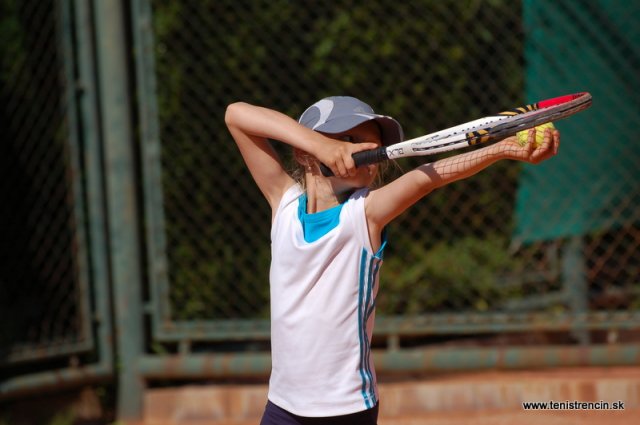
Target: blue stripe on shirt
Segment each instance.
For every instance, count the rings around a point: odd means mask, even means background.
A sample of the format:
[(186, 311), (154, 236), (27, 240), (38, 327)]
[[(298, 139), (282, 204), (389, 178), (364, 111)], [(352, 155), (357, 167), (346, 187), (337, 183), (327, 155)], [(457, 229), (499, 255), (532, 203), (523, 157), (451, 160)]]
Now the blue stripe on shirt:
[(361, 256), (358, 299), (358, 327), (360, 351), (360, 363), (359, 370), (362, 381), (362, 387), (361, 392), (367, 409), (372, 407), (369, 401), (369, 398), (367, 392), (367, 378), (365, 375), (364, 365), (365, 351), (365, 335), (363, 332), (364, 310), (367, 306), (363, 306), (364, 296), (364, 287), (366, 279), (365, 275), (365, 271), (367, 268), (367, 251), (363, 249)]

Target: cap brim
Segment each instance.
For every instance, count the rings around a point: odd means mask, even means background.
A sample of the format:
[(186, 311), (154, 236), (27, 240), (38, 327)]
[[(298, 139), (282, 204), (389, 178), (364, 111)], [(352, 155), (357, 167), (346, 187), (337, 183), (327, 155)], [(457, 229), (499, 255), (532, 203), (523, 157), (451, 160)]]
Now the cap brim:
[(374, 120), (380, 125), (382, 133), (382, 145), (391, 145), (403, 141), (403, 130), (399, 123), (393, 118), (386, 116), (374, 114), (359, 113), (352, 115), (339, 117), (332, 119), (317, 127), (313, 130), (330, 134), (342, 133), (368, 121)]

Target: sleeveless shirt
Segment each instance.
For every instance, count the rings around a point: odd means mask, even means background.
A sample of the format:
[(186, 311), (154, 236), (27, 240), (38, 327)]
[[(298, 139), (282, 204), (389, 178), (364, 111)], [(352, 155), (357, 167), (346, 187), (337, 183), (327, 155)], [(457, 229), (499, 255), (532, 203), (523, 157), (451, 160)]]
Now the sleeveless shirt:
[(272, 369), (268, 397), (271, 402), (299, 416), (333, 416), (349, 414), (374, 407), (378, 399), (375, 371), (371, 360), (371, 343), (380, 270), (385, 241), (377, 252), (373, 252), (369, 238), (364, 206), (368, 188), (357, 190), (345, 203), (331, 209), (314, 214), (306, 214), (306, 195), (299, 185), (294, 185), (285, 193), (275, 214), (271, 230), (272, 260), (270, 271)]

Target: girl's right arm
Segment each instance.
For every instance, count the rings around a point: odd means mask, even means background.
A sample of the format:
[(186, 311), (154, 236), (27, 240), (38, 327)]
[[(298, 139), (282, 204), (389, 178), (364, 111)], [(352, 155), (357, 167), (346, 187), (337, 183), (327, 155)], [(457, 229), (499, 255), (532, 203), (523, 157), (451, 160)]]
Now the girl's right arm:
[(345, 177), (356, 172), (351, 155), (355, 152), (376, 147), (368, 143), (355, 144), (334, 140), (303, 126), (288, 116), (277, 111), (241, 102), (228, 105), (225, 116), (225, 122), (241, 153), (254, 180), (274, 211), (277, 207), (283, 194), (294, 182), (284, 168), (280, 159), (268, 140), (277, 140), (310, 154), (329, 167), (335, 175)]
[(233, 103), (227, 107), (225, 115), (225, 122), (240, 151), (243, 158), (253, 178), (274, 211), (284, 193), (294, 182), (285, 170), (279, 157), (268, 140), (279, 132), (281, 127), (286, 127), (278, 123), (282, 122), (286, 123), (286, 119), (273, 111), (244, 103)]

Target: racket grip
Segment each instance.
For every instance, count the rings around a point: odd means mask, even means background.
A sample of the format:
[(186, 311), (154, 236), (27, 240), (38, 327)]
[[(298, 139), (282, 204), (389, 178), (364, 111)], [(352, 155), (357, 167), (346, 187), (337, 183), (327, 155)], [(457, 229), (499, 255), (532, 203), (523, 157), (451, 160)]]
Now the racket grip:
[[(354, 160), (356, 167), (382, 162), (389, 159), (386, 151), (386, 147), (380, 147), (375, 149), (355, 153), (351, 156)], [(320, 164), (320, 169), (322, 173), (325, 177), (329, 177), (334, 175), (332, 171), (325, 164)]]

